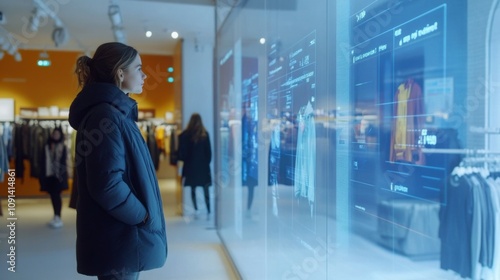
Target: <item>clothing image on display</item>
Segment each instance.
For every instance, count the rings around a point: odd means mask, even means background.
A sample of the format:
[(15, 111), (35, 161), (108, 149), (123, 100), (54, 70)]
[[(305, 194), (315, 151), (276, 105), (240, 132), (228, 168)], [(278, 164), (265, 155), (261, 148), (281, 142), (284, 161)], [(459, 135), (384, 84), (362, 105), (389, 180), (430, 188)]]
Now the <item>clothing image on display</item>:
[(390, 162), (401, 161), (418, 164), (424, 164), (425, 160), (418, 144), (418, 139), (421, 133), (423, 126), (423, 107), (422, 90), (420, 85), (411, 78), (400, 84), (394, 97), (394, 107), (390, 149)]
[(242, 185), (248, 187), (247, 211), (250, 211), (252, 206), (254, 194), (254, 189), (258, 184), (258, 158), (257, 127), (257, 122), (255, 121), (245, 113), (242, 118), (242, 124), (241, 128), (242, 132)]
[(278, 217), (279, 212), (278, 211), (278, 202), (279, 198), (278, 187), (278, 180), (280, 169), (280, 160), (281, 156), (280, 145), (281, 138), (280, 123), (278, 122), (274, 124), (272, 132), (270, 145), (269, 156), (269, 183), (272, 189), (272, 212), (274, 216)]
[(294, 178), (294, 192), (296, 198), (306, 198), (309, 204), (311, 217), (313, 217), (315, 194), (316, 141), (316, 134), (314, 113), (310, 100), (308, 104), (300, 109), (297, 119), (298, 125), (298, 130)]

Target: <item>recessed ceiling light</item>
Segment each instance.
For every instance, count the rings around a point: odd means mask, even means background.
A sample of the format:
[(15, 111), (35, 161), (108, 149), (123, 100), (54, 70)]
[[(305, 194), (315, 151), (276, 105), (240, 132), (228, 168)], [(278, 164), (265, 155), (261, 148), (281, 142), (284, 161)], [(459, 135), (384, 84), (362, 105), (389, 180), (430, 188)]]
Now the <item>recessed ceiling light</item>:
[(177, 39), (179, 36), (178, 32), (174, 31), (171, 33), (171, 37), (174, 39)]
[(149, 37), (148, 38), (152, 36), (152, 32), (148, 30), (149, 31), (146, 31), (145, 35), (147, 36), (145, 37)]

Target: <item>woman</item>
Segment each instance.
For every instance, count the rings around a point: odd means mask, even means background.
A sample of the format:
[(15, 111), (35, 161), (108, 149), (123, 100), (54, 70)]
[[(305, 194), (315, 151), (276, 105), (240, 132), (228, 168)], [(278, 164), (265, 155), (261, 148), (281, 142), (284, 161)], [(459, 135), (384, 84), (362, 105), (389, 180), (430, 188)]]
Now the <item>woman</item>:
[(182, 170), (183, 184), (185, 186), (191, 186), (191, 196), (193, 205), (195, 209), (195, 218), (197, 218), (198, 212), (198, 208), (196, 198), (196, 187), (199, 186), (203, 187), (204, 194), (207, 211), (207, 220), (211, 212), (210, 207), (209, 186), (212, 184), (210, 164), (211, 160), (211, 148), (209, 135), (203, 125), (201, 117), (198, 113), (193, 113), (187, 127), (179, 136), (178, 159), (183, 162)]
[(77, 130), (75, 162), (78, 180), (77, 225), (77, 271), (82, 274), (96, 276), (100, 279), (138, 279), (139, 272), (163, 266), (166, 260), (167, 252), (166, 234), (162, 203), (155, 171), (151, 157), (136, 123), (138, 116), (137, 103), (128, 96), (132, 93), (141, 93), (146, 75), (142, 72), (140, 56), (134, 48), (117, 42), (103, 44), (98, 47), (93, 57), (83, 56), (77, 59), (76, 72), (81, 90), (71, 105), (69, 119), (71, 126)]
[(61, 228), (63, 225), (61, 218), (62, 203), (61, 192), (69, 188), (68, 181), (68, 176), (66, 158), (67, 160), (67, 149), (64, 143), (64, 134), (61, 127), (55, 127), (51, 133), (45, 146), (41, 159), (40, 164), (42, 172), (40, 174), (39, 178), (41, 190), (49, 193), (54, 213), (53, 219), (49, 222), (49, 226), (53, 228)]

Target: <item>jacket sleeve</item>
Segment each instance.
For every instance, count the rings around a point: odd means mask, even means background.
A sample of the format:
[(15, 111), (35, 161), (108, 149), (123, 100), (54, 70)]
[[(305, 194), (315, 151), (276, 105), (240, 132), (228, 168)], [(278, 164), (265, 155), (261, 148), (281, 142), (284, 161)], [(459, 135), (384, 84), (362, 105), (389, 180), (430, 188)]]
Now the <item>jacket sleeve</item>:
[(181, 133), (178, 137), (178, 146), (177, 155), (177, 159), (181, 161), (185, 161), (187, 156), (187, 150), (186, 152), (187, 147), (186, 138), (184, 133)]
[(124, 180), (125, 168), (126, 168), (125, 147), (120, 129), (121, 119), (115, 115), (109, 112), (97, 112), (90, 117), (87, 123), (83, 138), (85, 144), (88, 148), (85, 162), (87, 173), (88, 190), (91, 196), (105, 211), (118, 220), (130, 225), (136, 225), (141, 223), (146, 215), (146, 210), (144, 206), (132, 192), (131, 189)]
[(210, 163), (212, 159), (211, 145), (210, 138), (208, 132), (207, 133), (207, 139), (205, 149), (206, 157), (208, 161), (208, 163)]

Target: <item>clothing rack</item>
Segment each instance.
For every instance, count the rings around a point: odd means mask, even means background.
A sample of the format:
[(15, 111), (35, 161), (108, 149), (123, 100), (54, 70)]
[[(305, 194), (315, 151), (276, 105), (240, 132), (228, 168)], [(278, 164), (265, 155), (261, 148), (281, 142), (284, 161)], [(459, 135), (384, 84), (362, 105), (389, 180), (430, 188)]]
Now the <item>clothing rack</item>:
[(424, 148), (421, 150), (423, 153), (432, 154), (462, 154), (468, 156), (472, 156), (489, 154), (494, 155), (500, 155), (500, 151), (492, 151), (484, 149), (443, 149), (435, 148), (437, 149), (428, 148)]
[(470, 132), (480, 134), (484, 134), (489, 136), (491, 137), (485, 137), (485, 146), (486, 148), (490, 148), (490, 142), (492, 141), (491, 136), (500, 134), (500, 128), (480, 127), (471, 127), (470, 130)]
[[(482, 155), (478, 154), (463, 158), (459, 165), (454, 168), (450, 177), (450, 187), (446, 191), (446, 203), (442, 204), (440, 213), (441, 233), (441, 268), (459, 273), (463, 277), (469, 279), (497, 279), (496, 276), (500, 270), (499, 264), (492, 261), (498, 253), (498, 248), (494, 244), (499, 241), (498, 236), (493, 234), (500, 224), (496, 223), (497, 216), (495, 198), (500, 190), (498, 178), (500, 170), (500, 157), (498, 151), (494, 154), (490, 153)], [(470, 230), (477, 234), (471, 235), (461, 235), (456, 233)], [(464, 261), (458, 265), (454, 260), (458, 258)], [(484, 250), (488, 247), (492, 250)], [(467, 208), (467, 212), (462, 210)], [(471, 250), (467, 252), (466, 248)]]
[(487, 134), (500, 134), (500, 128), (494, 128), (476, 127), (471, 127), (470, 130), (470, 132), (476, 133)]

